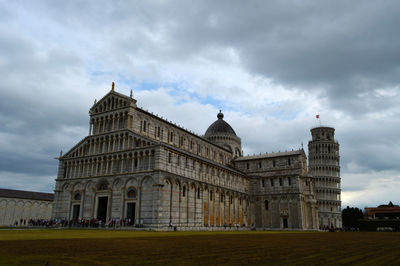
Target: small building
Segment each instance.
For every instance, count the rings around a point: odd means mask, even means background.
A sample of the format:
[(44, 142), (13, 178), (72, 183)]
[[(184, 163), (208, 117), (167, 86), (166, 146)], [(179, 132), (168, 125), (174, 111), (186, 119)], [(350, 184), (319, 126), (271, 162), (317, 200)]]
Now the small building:
[(52, 193), (47, 193), (27, 191), (7, 189), (0, 189), (0, 226), (7, 226), (14, 225), (17, 220), (19, 225), (21, 220), (25, 220), (27, 224), (29, 219), (50, 219), (51, 217), (54, 194)]
[(365, 207), (364, 210), (364, 216), (365, 218), (370, 220), (381, 219), (391, 220), (396, 219), (400, 219), (400, 207), (399, 205), (395, 205), (391, 202), (390, 201), (388, 205), (381, 205), (377, 207)]

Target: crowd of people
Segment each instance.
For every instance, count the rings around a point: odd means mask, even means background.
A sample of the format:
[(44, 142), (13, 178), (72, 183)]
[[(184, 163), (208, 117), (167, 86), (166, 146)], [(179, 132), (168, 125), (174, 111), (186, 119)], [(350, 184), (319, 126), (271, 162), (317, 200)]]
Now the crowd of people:
[(72, 227), (85, 227), (100, 228), (104, 228), (106, 227), (111, 228), (120, 227), (135, 226), (135, 224), (134, 220), (129, 218), (123, 219), (115, 218), (117, 219), (112, 219), (107, 222), (103, 220), (99, 219), (95, 219), (93, 218), (91, 219), (78, 219), (67, 221), (67, 226)]
[(135, 226), (134, 220), (129, 218), (123, 219), (118, 218), (110, 220), (106, 222), (100, 219), (74, 219), (70, 220), (64, 219), (31, 219), (27, 220), (22, 218), (14, 222), (14, 226), (19, 227), (65, 227), (100, 228), (105, 228), (128, 227)]
[[(14, 226), (29, 227), (55, 227), (94, 228), (110, 228), (133, 227), (141, 227), (140, 224), (135, 224), (134, 220), (129, 218), (123, 219), (118, 218), (110, 220), (106, 222), (100, 219), (74, 219), (70, 220), (64, 219), (31, 219), (27, 220), (22, 218), (14, 222)], [(323, 226), (322, 230), (331, 232), (342, 231), (359, 231), (359, 228), (336, 228), (327, 226)], [(226, 229), (228, 228), (230, 229), (234, 228), (239, 231), (240, 226), (239, 224), (229, 225), (225, 224), (222, 226)], [(173, 225), (171, 220), (169, 223), (169, 228), (172, 229), (177, 230), (176, 226)]]
[(21, 219), (14, 222), (14, 226), (36, 226), (47, 227), (51, 227), (55, 225), (55, 221), (54, 220), (44, 219), (28, 219), (30, 220), (22, 219), (21, 217)]
[(322, 230), (324, 231), (335, 232), (342, 231), (345, 229), (341, 228), (337, 228), (332, 226), (328, 226), (326, 225), (322, 227)]

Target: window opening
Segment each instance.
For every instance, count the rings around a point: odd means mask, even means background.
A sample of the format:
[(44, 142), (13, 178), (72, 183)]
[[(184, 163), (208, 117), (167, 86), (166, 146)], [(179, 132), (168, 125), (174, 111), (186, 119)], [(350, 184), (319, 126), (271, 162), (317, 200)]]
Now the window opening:
[(136, 191), (133, 189), (132, 189), (128, 191), (127, 196), (129, 198), (136, 198)]
[(76, 193), (74, 197), (74, 200), (81, 200), (81, 194), (80, 193)]

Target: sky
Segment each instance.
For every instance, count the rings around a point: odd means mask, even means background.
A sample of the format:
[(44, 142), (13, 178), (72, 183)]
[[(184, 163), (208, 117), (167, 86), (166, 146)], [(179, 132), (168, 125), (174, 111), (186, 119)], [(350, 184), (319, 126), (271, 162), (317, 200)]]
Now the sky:
[[(215, 119), (219, 109), (223, 110), (224, 118), (241, 138), (244, 155), (304, 148), (307, 154), (307, 143), (311, 138), (310, 129), (321, 124), (335, 128), (340, 147), (342, 207), (351, 206), (362, 207), (389, 203), (400, 204), (400, 133), (400, 29), (400, 1), (394, 1), (173, 1), (39, 1), (0, 1), (0, 187), (5, 188), (50, 192), (54, 190), (58, 164), (56, 158), (61, 150), (65, 153), (89, 133), (89, 108), (110, 90), (112, 81), (116, 83), (116, 91), (128, 95), (131, 89), (139, 106), (202, 135)], [(314, 117), (320, 114), (320, 122)]]

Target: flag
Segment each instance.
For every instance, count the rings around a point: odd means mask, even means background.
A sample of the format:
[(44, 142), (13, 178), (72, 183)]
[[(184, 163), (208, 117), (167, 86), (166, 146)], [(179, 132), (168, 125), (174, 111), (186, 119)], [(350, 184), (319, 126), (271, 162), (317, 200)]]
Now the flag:
[(319, 114), (318, 115), (317, 113), (316, 118), (319, 119)]

